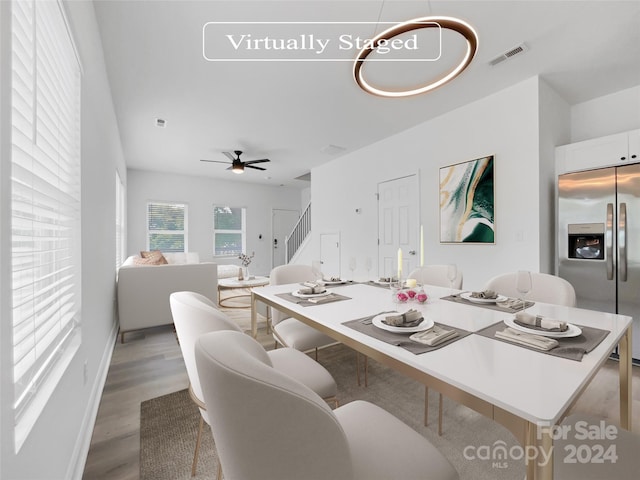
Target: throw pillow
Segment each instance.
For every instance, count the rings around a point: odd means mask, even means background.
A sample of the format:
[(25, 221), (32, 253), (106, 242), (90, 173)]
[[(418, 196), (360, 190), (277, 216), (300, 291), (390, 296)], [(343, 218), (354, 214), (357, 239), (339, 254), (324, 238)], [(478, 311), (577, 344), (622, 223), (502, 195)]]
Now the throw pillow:
[(168, 263), (167, 261), (161, 252), (156, 250), (157, 251), (140, 251), (141, 258), (133, 260), (136, 265), (164, 265)]

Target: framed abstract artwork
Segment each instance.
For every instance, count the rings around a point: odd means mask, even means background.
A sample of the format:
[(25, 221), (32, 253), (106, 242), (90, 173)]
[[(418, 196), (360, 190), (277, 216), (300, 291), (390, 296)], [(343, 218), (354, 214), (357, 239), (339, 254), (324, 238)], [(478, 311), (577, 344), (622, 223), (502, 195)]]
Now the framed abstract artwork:
[(439, 177), (440, 243), (474, 243), (495, 244), (494, 201), (494, 156), (493, 155), (440, 168)]

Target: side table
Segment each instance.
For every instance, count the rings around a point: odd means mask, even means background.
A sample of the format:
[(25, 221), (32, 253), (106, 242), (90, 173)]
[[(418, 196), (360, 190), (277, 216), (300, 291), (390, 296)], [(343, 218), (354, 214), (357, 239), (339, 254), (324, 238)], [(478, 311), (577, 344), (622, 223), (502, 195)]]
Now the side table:
[(245, 306), (224, 305), (221, 298), (221, 292), (224, 290), (237, 290), (244, 289), (248, 290), (248, 293), (244, 292), (240, 294), (228, 296), (223, 300), (227, 302), (232, 299), (243, 297), (250, 297), (252, 288), (269, 284), (269, 278), (262, 276), (256, 276), (252, 278), (243, 280), (239, 280), (235, 278), (226, 278), (218, 280), (218, 304), (223, 307), (228, 308), (250, 308), (250, 303)]

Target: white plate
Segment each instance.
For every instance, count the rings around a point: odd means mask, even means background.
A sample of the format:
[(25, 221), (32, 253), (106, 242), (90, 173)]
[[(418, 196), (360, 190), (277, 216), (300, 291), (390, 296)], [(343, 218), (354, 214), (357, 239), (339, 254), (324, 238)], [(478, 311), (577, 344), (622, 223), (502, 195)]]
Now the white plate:
[(567, 324), (569, 330), (562, 332), (550, 332), (528, 328), (520, 325), (516, 323), (514, 318), (509, 318), (504, 320), (504, 323), (508, 326), (520, 331), (537, 335), (553, 338), (567, 338), (579, 336), (583, 331), (578, 326), (571, 324)]
[(372, 324), (377, 327), (381, 329), (396, 333), (413, 333), (422, 331), (427, 330), (433, 327), (434, 323), (431, 319), (425, 317), (422, 322), (418, 325), (414, 327), (398, 327), (385, 324), (382, 320), (389, 316), (394, 314), (394, 312), (376, 315), (372, 320)]
[(298, 290), (293, 292), (292, 291), (292, 295), (299, 298), (312, 298), (323, 297), (331, 294), (331, 292), (326, 290), (325, 291), (325, 292), (313, 294), (306, 294), (302, 293)]
[(498, 295), (496, 299), (476, 298), (471, 296), (473, 292), (465, 292), (460, 294), (460, 297), (464, 299), (474, 303), (485, 304), (489, 304), (506, 301), (508, 297), (502, 295)]

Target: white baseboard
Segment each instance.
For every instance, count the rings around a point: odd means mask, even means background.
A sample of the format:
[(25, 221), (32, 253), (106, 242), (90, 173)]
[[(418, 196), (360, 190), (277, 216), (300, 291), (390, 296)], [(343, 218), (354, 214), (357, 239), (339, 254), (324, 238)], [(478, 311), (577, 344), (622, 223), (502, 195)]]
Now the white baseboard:
[(109, 369), (119, 328), (118, 322), (114, 320), (114, 324), (107, 341), (97, 373), (97, 379), (94, 383), (92, 391), (85, 412), (79, 436), (69, 466), (66, 478), (76, 480), (82, 480), (83, 475), (88, 453), (90, 448), (91, 440), (106, 379)]

